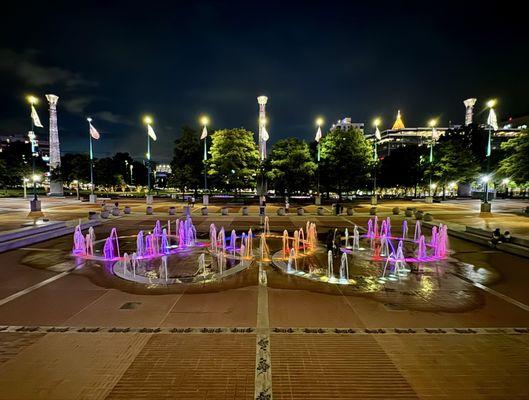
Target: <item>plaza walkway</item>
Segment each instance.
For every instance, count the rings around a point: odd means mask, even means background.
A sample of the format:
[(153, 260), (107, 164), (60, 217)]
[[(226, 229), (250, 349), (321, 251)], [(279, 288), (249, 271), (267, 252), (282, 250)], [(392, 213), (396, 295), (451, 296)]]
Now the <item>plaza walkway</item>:
[[(469, 269), (462, 275), (441, 276), (438, 280), (422, 279), (412, 286), (370, 293), (357, 293), (332, 285), (316, 285), (298, 277), (286, 276), (268, 264), (256, 265), (209, 288), (186, 286), (163, 291), (118, 280), (104, 271), (103, 265), (74, 264), (70, 256), (71, 237), (61, 237), (0, 255), (0, 399), (369, 399), (525, 399), (529, 398), (529, 322), (528, 261), (522, 258), (453, 238), (451, 244), (455, 257)], [(358, 204), (356, 216), (271, 216), (271, 230), (291, 230), (305, 224), (306, 219), (316, 221), (321, 231), (333, 226), (350, 227), (352, 223), (365, 224), (370, 205)], [(155, 203), (156, 216), (144, 216), (144, 203), (133, 204), (133, 215), (114, 218), (95, 228), (101, 238), (113, 226), (125, 233), (152, 226), (156, 218), (166, 219), (168, 203)], [(210, 216), (192, 215), (199, 232), (206, 232), (212, 222), (229, 230), (260, 226), (256, 208), (251, 208), (249, 217), (233, 213), (224, 217), (212, 206)], [(477, 223), (485, 222), (474, 210), (475, 202), (468, 205), (416, 205), (456, 224), (475, 218)], [(74, 219), (85, 216), (92, 206), (51, 200), (44, 211), (55, 219)], [(526, 232), (526, 217), (514, 214), (518, 208), (506, 203), (494, 223), (519, 219), (517, 229)], [(4, 203), (0, 225), (19, 224), (25, 217)], [(389, 214), (395, 203), (380, 206), (381, 215)], [(306, 211), (316, 213), (312, 205)]]

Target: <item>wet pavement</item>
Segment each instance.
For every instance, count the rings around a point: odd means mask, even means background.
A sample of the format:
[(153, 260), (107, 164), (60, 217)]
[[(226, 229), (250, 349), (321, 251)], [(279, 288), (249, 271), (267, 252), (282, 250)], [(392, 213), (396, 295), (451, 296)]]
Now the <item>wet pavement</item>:
[[(435, 263), (401, 281), (381, 284), (375, 279), (367, 279), (357, 285), (347, 286), (315, 281), (288, 274), (268, 263), (261, 265), (256, 262), (239, 273), (209, 284), (144, 285), (117, 278), (104, 262), (79, 262), (71, 257), (72, 237), (64, 237), (0, 254), (0, 399), (210, 398), (254, 398), (261, 391), (279, 398), (510, 398), (529, 398), (529, 388), (526, 377), (529, 372), (529, 331), (509, 329), (529, 327), (529, 263), (524, 259), (450, 237), (451, 260)], [(157, 217), (138, 216), (119, 218), (96, 227), (96, 237), (104, 238), (115, 225), (120, 235), (131, 235), (139, 229), (151, 229)], [(218, 215), (210, 217), (193, 216), (199, 233), (206, 236), (211, 222), (230, 229), (259, 229), (259, 216), (222, 218)], [(331, 226), (352, 227), (351, 221), (365, 226), (366, 216), (326, 217), (317, 221), (321, 233)], [(316, 217), (271, 217), (271, 230), (291, 230)], [(270, 358), (260, 365), (256, 357), (256, 329), (269, 340)], [(270, 366), (271, 386), (257, 389), (256, 367)], [(351, 264), (351, 275), (377, 277), (370, 267), (362, 268)], [(258, 309), (267, 313), (266, 326), (259, 322)], [(50, 327), (70, 327), (67, 332), (48, 332)], [(322, 249), (314, 256), (322, 262), (326, 252)], [(266, 283), (261, 282), (259, 270), (266, 272)], [(253, 328), (249, 333), (232, 333), (239, 329)], [(186, 333), (186, 328), (198, 328), (197, 333)], [(99, 328), (94, 332), (77, 332), (83, 329)], [(302, 330), (289, 334), (289, 328)], [(425, 334), (424, 328), (435, 329)], [(330, 329), (318, 333), (318, 328)], [(407, 331), (399, 334), (395, 328)]]

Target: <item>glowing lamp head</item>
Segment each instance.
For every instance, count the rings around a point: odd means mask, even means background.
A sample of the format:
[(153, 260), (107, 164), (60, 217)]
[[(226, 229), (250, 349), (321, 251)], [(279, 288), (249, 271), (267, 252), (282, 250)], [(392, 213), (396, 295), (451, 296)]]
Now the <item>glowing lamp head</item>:
[(487, 106), (488, 108), (492, 108), (496, 105), (497, 101), (494, 99), (492, 99), (487, 102)]
[(381, 124), (381, 118), (378, 118), (378, 117), (373, 120), (373, 124), (376, 128), (377, 127)]
[(437, 119), (431, 119), (428, 123), (428, 124), (431, 128), (435, 128), (433, 127), (437, 126), (437, 121), (438, 123)]
[(482, 182), (486, 183), (490, 181), (491, 177), (488, 175), (484, 175), (486, 176), (483, 176), (481, 180), (482, 180)]
[(36, 174), (32, 176), (33, 183), (34, 182), (39, 182), (41, 178), (40, 177), (40, 176)]
[(32, 95), (28, 95), (26, 98), (28, 102), (32, 105), (38, 104), (39, 101), (38, 98)]
[(319, 118), (316, 118), (315, 122), (318, 127), (321, 127), (324, 123), (324, 119), (321, 117), (317, 117)]
[(149, 125), (153, 123), (153, 120), (151, 116), (147, 115), (145, 117), (144, 115), (143, 122), (148, 125)]
[(88, 117), (87, 120), (89, 123), (92, 122), (92, 118), (90, 117)]
[(207, 126), (208, 125), (210, 121), (208, 116), (204, 115), (200, 117), (200, 122), (203, 126)]
[(27, 183), (28, 182), (31, 180), (28, 178), (23, 178), (23, 182)]

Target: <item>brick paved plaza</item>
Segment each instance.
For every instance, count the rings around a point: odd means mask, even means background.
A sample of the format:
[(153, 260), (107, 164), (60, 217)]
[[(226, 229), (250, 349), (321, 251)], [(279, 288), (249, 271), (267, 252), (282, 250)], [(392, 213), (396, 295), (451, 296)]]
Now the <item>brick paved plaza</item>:
[[(427, 277), (413, 274), (410, 281), (366, 291), (285, 274), (270, 263), (255, 263), (243, 271), (209, 284), (182, 284), (163, 287), (125, 281), (108, 272), (104, 263), (76, 261), (71, 255), (72, 239), (71, 234), (0, 254), (0, 399), (364, 399), (413, 398), (436, 399), (529, 399), (529, 260), (450, 236), (453, 262), (444, 272)], [(419, 205), (450, 226), (473, 224), (478, 227), (508, 226), (521, 236), (529, 235), (529, 219), (515, 213), (522, 205), (500, 201), (493, 216), (480, 216), (474, 202)], [(369, 205), (357, 203), (354, 216), (317, 216), (312, 205), (304, 216), (276, 216), (273, 204), (269, 209), (271, 231), (281, 232), (304, 226), (307, 220), (315, 221), (321, 234), (332, 228), (367, 224)], [(106, 237), (113, 226), (123, 235), (151, 228), (156, 220), (167, 221), (167, 203), (155, 203), (155, 216), (145, 216), (145, 204), (131, 201), (133, 214), (105, 220), (94, 229), (98, 237)], [(217, 207), (210, 207), (210, 216), (201, 216), (197, 206), (191, 216), (200, 236), (205, 237), (212, 222), (229, 230), (259, 229), (260, 221), (256, 208), (250, 208), (250, 216), (242, 216), (238, 207), (231, 207), (229, 216), (221, 216)], [(54, 220), (76, 220), (97, 207), (66, 200), (51, 200), (43, 205), (45, 214)], [(0, 200), (0, 230), (14, 229), (27, 221), (25, 213), (16, 211), (18, 200)], [(379, 208), (380, 217), (388, 216), (395, 203), (388, 202)], [(402, 214), (393, 218), (397, 227), (403, 218)]]

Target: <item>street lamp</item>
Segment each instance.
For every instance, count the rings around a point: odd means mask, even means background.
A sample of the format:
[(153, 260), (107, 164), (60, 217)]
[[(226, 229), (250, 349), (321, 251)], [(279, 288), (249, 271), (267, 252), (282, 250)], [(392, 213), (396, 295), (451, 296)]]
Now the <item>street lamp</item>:
[(435, 142), (436, 127), (438, 122), (437, 119), (431, 119), (428, 123), (428, 125), (431, 129), (430, 151), (429, 160), (430, 167), (429, 188), (429, 195), (426, 201), (428, 203), (429, 203), (433, 202), (432, 189), (435, 189), (436, 186), (433, 186), (432, 182), (433, 174), (433, 149)]
[[(147, 115), (143, 117), (143, 122), (146, 124), (147, 128), (147, 151), (146, 155), (147, 163), (148, 174), (147, 172), (148, 182), (148, 195), (150, 195), (151, 185), (151, 160), (150, 141), (151, 135), (154, 135), (153, 140), (157, 140), (153, 130), (152, 129), (151, 125), (153, 122), (152, 116)], [(149, 204), (150, 200), (148, 197), (148, 202)]]
[(316, 200), (317, 205), (321, 205), (320, 188), (320, 169), (319, 165), (321, 157), (321, 150), (320, 141), (322, 137), (322, 133), (321, 128), (324, 123), (324, 121), (323, 117), (317, 117), (315, 121), (317, 128), (315, 139), (317, 143), (317, 202)]
[(374, 160), (373, 167), (373, 192), (371, 200), (371, 205), (377, 205), (377, 192), (376, 194), (377, 186), (377, 179), (376, 181), (377, 175), (378, 153), (377, 146), (378, 142), (381, 138), (381, 134), (379, 128), (382, 119), (378, 117), (373, 120), (373, 125), (375, 128), (373, 143), (373, 162)]
[(29, 181), (29, 179), (25, 177), (23, 179), (23, 189), (24, 197), (26, 200), (27, 196), (27, 184)]
[[(486, 104), (489, 109), (489, 113), (487, 121), (488, 129), (488, 135), (486, 155), (487, 163), (487, 170), (486, 168), (487, 177), (490, 172), (490, 162), (492, 147), (492, 129), (497, 130), (497, 120), (495, 112), (494, 107), (497, 103), (495, 99), (490, 99)], [(489, 204), (488, 197), (489, 197), (488, 193), (489, 185), (488, 183), (490, 179), (486, 179), (488, 180), (484, 180), (485, 184), (484, 189), (484, 200), (480, 210), (483, 212), (490, 212), (491, 208)]]
[(202, 133), (200, 139), (204, 141), (204, 153), (203, 157), (204, 171), (204, 187), (203, 204), (207, 206), (209, 201), (207, 194), (205, 193), (207, 190), (207, 135), (208, 137), (207, 126), (210, 121), (208, 116), (202, 114), (199, 121), (203, 128)]
[(78, 201), (80, 199), (79, 192), (79, 180), (73, 180), (72, 182), (76, 187), (76, 195)]
[[(37, 149), (37, 138), (34, 132), (34, 121), (33, 114), (34, 106), (39, 102), (38, 98), (32, 95), (27, 95), (26, 99), (30, 105), (30, 113), (31, 129), (28, 134), (29, 140), (30, 138), (32, 157), (32, 175), (35, 176), (36, 161), (37, 153), (36, 155)], [(36, 182), (37, 181), (33, 180), (33, 191), (34, 197), (33, 201), (36, 203), (37, 199)]]

